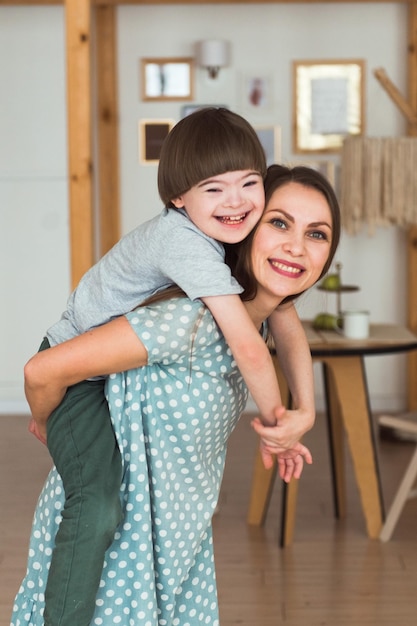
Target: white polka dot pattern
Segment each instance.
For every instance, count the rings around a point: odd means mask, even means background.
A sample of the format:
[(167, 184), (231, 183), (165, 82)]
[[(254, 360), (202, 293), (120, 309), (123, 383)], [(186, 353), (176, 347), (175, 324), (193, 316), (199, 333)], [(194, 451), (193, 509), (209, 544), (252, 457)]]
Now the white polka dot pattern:
[[(218, 626), (217, 598), (211, 527), (211, 518), (216, 505), (225, 462), (226, 443), (246, 402), (246, 389), (232, 357), (210, 313), (200, 303), (181, 298), (139, 309), (127, 316), (134, 330), (148, 350), (148, 367), (110, 376), (107, 385), (107, 394), (116, 435), (122, 455), (124, 472), (121, 493), (124, 509), (124, 519), (106, 556), (92, 626)], [(43, 596), (51, 552), (63, 502), (62, 485), (58, 474), (52, 469), (41, 495), (35, 515), (30, 548), (27, 574), (16, 598), (11, 626), (43, 626)]]

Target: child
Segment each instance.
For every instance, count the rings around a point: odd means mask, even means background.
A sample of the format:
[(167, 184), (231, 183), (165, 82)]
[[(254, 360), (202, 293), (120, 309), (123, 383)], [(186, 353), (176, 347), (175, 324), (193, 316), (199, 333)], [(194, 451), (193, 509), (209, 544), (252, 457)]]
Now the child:
[[(161, 214), (128, 234), (84, 276), (70, 297), (61, 320), (49, 329), (41, 349), (63, 342), (130, 310), (156, 292), (173, 284), (179, 285), (191, 299), (199, 298), (208, 306), (222, 331), (259, 410), (264, 424), (275, 424), (284, 414), (276, 378), (268, 350), (239, 297), (242, 290), (224, 261), (225, 252), (222, 244), (236, 244), (246, 237), (262, 215), (264, 204), (263, 179), (266, 173), (265, 155), (255, 131), (243, 118), (225, 109), (206, 108), (198, 111), (180, 121), (172, 130), (165, 141), (161, 152), (158, 173), (158, 189), (166, 208)], [(105, 552), (121, 519), (119, 492), (121, 480), (121, 461), (103, 391), (105, 380), (89, 380), (62, 391), (58, 398), (44, 392), (36, 405), (31, 404), (34, 434), (45, 441), (46, 432), (49, 451), (63, 480), (66, 500), (50, 569), (46, 591), (45, 626), (87, 625), (91, 620)], [(291, 305), (274, 315), (271, 326), (275, 339), (286, 325), (290, 328), (292, 355), (288, 372), (290, 385), (298, 410), (299, 423), (283, 425), (283, 447), (291, 447), (312, 424), (314, 416), (310, 352), (295, 310)]]

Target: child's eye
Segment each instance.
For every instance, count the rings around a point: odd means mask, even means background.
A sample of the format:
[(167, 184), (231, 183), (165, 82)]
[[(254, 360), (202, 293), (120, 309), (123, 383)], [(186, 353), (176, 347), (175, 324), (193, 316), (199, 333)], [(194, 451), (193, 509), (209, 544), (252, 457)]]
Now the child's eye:
[(251, 179), (253, 180), (249, 180), (244, 183), (244, 187), (254, 186), (255, 185), (259, 184), (259, 182), (261, 182), (256, 179)]

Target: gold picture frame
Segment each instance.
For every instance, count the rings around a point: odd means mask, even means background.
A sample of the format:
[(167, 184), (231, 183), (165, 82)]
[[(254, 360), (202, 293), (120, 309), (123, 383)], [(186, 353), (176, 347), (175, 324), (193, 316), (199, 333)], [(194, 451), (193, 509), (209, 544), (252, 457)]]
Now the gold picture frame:
[(141, 119), (139, 122), (138, 135), (139, 133), (139, 162), (143, 165), (149, 165), (158, 164), (160, 152), (163, 142), (176, 122), (171, 119), (162, 119), (158, 120), (154, 119)]
[(364, 97), (365, 61), (357, 58), (356, 60), (293, 61), (293, 145), (295, 153), (318, 152), (338, 152), (341, 148), (346, 135), (362, 135), (364, 131)]
[(145, 58), (141, 59), (141, 98), (145, 101), (188, 101), (193, 100), (194, 86), (194, 58), (189, 58), (178, 57), (176, 58)]

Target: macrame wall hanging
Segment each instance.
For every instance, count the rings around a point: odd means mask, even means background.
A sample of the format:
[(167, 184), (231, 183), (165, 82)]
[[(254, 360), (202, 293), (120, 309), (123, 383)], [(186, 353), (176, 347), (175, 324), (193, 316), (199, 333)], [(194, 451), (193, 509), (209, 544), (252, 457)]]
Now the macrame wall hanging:
[(417, 137), (396, 137), (376, 138), (351, 136), (346, 138), (342, 147), (341, 162), (340, 200), (343, 226), (348, 234), (357, 234), (366, 224), (369, 234), (373, 234), (377, 226), (397, 225), (406, 227), (417, 224)]

